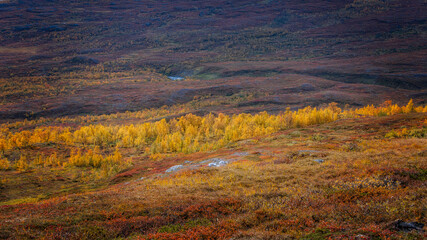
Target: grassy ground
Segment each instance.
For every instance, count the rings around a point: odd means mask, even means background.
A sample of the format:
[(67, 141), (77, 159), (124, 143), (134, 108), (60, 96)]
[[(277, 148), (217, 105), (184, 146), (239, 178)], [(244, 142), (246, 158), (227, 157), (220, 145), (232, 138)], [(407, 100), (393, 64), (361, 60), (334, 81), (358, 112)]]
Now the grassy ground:
[[(0, 237), (16, 239), (40, 238), (45, 239), (296, 239), (358, 239), (395, 239), (424, 239), (426, 235), (418, 231), (404, 232), (391, 228), (388, 224), (397, 219), (425, 223), (426, 205), (425, 185), (427, 164), (425, 131), (426, 117), (424, 112), (378, 117), (366, 117), (358, 119), (344, 119), (329, 123), (301, 128), (294, 128), (260, 137), (238, 141), (215, 151), (186, 154), (167, 154), (145, 157), (130, 149), (122, 153), (126, 158), (132, 158), (132, 167), (113, 176), (96, 180), (79, 176), (73, 181), (70, 170), (61, 174), (60, 168), (48, 170), (39, 169), (23, 172), (10, 171), (2, 173), (2, 191), (9, 195), (0, 208)], [(207, 167), (206, 159), (218, 158), (230, 163), (221, 167)], [(179, 164), (184, 166), (180, 171), (165, 173), (166, 168)], [(390, 134), (390, 132), (402, 133), (418, 128), (420, 134)]]

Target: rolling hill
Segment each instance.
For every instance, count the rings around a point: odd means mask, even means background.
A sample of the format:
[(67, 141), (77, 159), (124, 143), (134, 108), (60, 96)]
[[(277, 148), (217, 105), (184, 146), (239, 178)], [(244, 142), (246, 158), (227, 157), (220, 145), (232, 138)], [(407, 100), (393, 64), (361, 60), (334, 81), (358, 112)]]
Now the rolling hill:
[[(426, 95), (425, 2), (421, 0), (397, 1), (374, 0), (318, 1), (149, 1), (41, 1), (3, 1), (0, 6), (0, 41), (1, 115), (3, 119), (113, 112), (171, 105), (192, 99), (184, 97), (177, 101), (172, 96), (179, 95), (183, 89), (202, 89), (203, 95), (214, 99), (218, 96), (215, 87), (237, 82), (230, 94), (255, 95), (254, 99), (246, 99), (246, 105), (261, 102), (266, 104), (269, 111), (273, 112), (281, 109), (280, 105), (294, 107), (315, 106), (334, 101), (344, 105), (360, 106), (372, 103), (378, 104), (387, 99), (404, 104), (412, 97), (417, 103), (425, 103)], [(191, 82), (174, 81), (166, 77), (183, 77)], [(304, 84), (311, 84), (304, 90), (290, 91)], [(124, 83), (131, 89), (122, 92)], [(237, 112), (252, 111), (244, 108)]]

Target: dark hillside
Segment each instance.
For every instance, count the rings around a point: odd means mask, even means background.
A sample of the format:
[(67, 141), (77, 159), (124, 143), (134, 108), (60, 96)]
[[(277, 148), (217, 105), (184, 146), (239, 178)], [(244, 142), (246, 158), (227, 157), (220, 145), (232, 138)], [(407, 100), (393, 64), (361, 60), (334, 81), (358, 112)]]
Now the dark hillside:
[[(213, 86), (231, 78), (244, 77), (250, 81), (260, 81), (268, 87), (271, 76), (282, 79), (280, 88), (292, 87), (293, 82), (305, 83), (315, 81), (331, 81), (355, 89), (351, 84), (384, 85), (386, 93), (397, 89), (406, 89), (398, 94), (393, 94), (392, 100), (405, 102), (412, 97), (417, 102), (425, 102), (426, 80), (426, 2), (421, 0), (357, 0), (299, 1), (295, 0), (273, 1), (186, 1), (182, 0), (168, 1), (12, 1), (0, 3), (0, 82), (2, 103), (1, 110), (13, 115), (18, 111), (37, 112), (43, 110), (18, 104), (41, 105), (32, 101), (37, 98), (46, 104), (51, 102), (50, 97), (68, 98), (81, 91), (88, 91), (88, 87), (122, 82), (121, 77), (133, 77), (144, 90), (148, 87), (142, 83), (157, 81), (170, 81), (164, 75), (204, 80), (206, 84)], [(349, 104), (360, 104), (365, 98), (361, 92), (361, 99), (348, 100)], [(128, 106), (133, 100), (125, 96), (123, 100)], [(174, 85), (177, 91), (186, 87), (179, 84)], [(168, 103), (167, 99), (159, 96), (161, 103)], [(323, 96), (314, 102), (328, 101)], [(122, 107), (119, 111), (130, 110), (134, 108)]]

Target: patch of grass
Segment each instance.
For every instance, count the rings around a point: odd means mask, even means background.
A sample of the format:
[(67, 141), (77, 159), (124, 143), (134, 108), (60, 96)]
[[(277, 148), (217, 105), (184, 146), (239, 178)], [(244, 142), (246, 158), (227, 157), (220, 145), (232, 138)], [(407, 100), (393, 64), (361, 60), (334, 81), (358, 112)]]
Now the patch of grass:
[(38, 202), (38, 201), (43, 198), (35, 197), (27, 197), (23, 198), (15, 199), (3, 202), (0, 202), (0, 206), (5, 205), (15, 205), (29, 203), (34, 203)]

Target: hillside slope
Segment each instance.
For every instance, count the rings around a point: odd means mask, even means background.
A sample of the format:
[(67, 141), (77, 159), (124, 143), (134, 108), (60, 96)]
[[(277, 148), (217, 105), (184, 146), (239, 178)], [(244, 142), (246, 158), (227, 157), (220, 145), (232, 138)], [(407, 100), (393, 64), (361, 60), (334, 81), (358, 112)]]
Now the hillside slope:
[[(400, 129), (402, 125), (409, 128), (419, 126), (421, 120), (425, 119), (425, 114), (348, 120), (302, 129), (294, 129), (258, 139), (240, 142), (234, 147), (214, 152), (167, 158), (153, 164), (146, 160), (140, 162), (135, 168), (116, 177), (126, 178), (126, 182), (112, 185), (104, 190), (53, 198), (36, 203), (19, 204), (0, 207), (0, 237), (5, 238), (12, 237), (21, 239), (38, 237), (77, 239), (110, 239), (116, 237), (135, 239), (227, 239), (291, 239), (295, 238), (322, 239), (329, 237), (336, 239), (352, 239), (356, 236), (365, 236), (365, 239), (387, 237), (393, 239), (421, 239), (426, 236), (416, 231), (407, 233), (387, 225), (396, 219), (425, 222), (425, 172), (426, 166), (425, 138), (408, 138), (388, 139), (383, 136), (392, 129)], [(230, 163), (221, 167), (207, 167), (214, 157)], [(181, 164), (186, 167), (177, 172), (161, 173), (174, 164)]]
[[(411, 103), (402, 107), (385, 103), (380, 107), (369, 107), (343, 111), (333, 104), (324, 109), (307, 109), (275, 115), (266, 114), (229, 116), (224, 115), (199, 117), (190, 114), (176, 119), (140, 122), (176, 112), (171, 109), (126, 114), (18, 122), (6, 125), (1, 130), (0, 149), (4, 155), (0, 160), (0, 237), (7, 239), (258, 239), (358, 239), (422, 239), (426, 237), (422, 224), (426, 222), (426, 184), (427, 107), (414, 107)], [(397, 218), (405, 223), (416, 222), (413, 228), (399, 226)]]
[[(44, 116), (75, 115), (90, 113), (107, 113), (175, 104), (168, 96), (191, 86), (198, 88), (214, 87), (238, 80), (243, 90), (257, 93), (257, 100), (265, 103), (273, 112), (279, 105), (299, 107), (334, 101), (355, 106), (381, 102), (385, 99), (403, 103), (411, 98), (420, 103), (426, 102), (426, 48), (425, 44), (426, 24), (425, 20), (426, 4), (421, 0), (385, 0), (271, 1), (182, 1), (66, 1), (11, 1), (0, 2), (0, 78), (1, 98), (0, 115), (4, 119)], [(171, 81), (166, 76), (189, 78), (191, 83)], [(310, 83), (308, 90), (290, 89)], [(130, 93), (124, 92), (121, 83), (131, 86)], [(280, 93), (268, 89), (286, 89)], [(116, 102), (112, 109), (107, 107)], [(289, 94), (298, 92), (301, 96)]]

